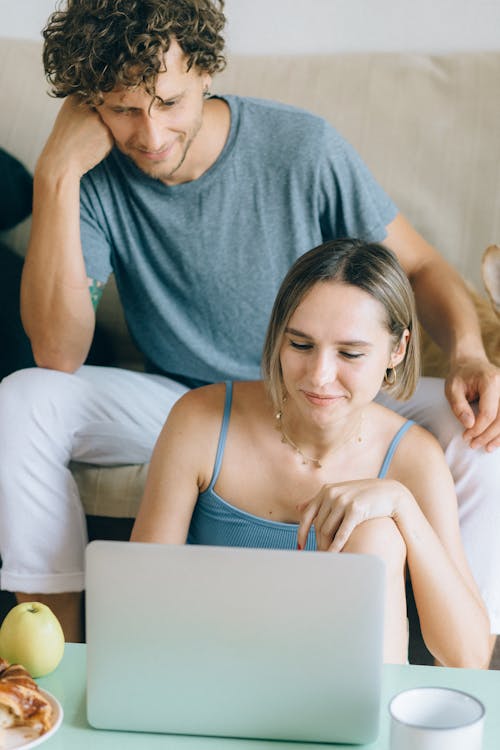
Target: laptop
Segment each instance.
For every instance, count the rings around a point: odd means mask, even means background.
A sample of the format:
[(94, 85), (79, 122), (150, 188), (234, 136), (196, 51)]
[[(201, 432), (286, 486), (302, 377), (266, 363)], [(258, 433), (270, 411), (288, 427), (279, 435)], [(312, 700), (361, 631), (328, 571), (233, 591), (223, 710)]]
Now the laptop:
[(374, 556), (318, 552), (94, 541), (86, 547), (87, 714), (89, 723), (96, 728), (209, 736), (311, 742), (369, 743), (378, 735), (383, 645), (384, 563)]

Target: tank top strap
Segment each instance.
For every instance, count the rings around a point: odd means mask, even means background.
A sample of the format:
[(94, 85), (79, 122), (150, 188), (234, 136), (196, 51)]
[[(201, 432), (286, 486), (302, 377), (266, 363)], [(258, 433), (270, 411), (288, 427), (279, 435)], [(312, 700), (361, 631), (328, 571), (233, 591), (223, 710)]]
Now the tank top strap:
[(212, 490), (217, 480), (221, 468), (230, 416), (232, 401), (233, 385), (232, 381), (225, 381), (226, 388), (224, 408), (222, 423), (218, 443), (214, 467), (213, 474), (209, 485), (206, 491)]
[(387, 472), (394, 454), (402, 438), (409, 428), (414, 424), (414, 420), (407, 420), (400, 428), (394, 436), (390, 444), (378, 475), (378, 478), (384, 478)]

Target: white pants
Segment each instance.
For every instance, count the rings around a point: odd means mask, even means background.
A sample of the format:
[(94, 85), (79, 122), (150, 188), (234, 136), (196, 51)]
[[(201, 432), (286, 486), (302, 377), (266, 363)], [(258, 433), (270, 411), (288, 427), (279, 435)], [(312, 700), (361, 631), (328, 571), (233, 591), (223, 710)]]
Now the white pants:
[[(84, 586), (83, 561), (87, 539), (85, 519), (75, 482), (67, 467), (71, 459), (103, 465), (131, 464), (147, 462), (169, 409), (186, 388), (165, 377), (109, 368), (84, 366), (73, 375), (42, 369), (23, 370), (5, 378), (0, 387), (0, 554), (2, 558), (1, 589), (31, 593), (56, 593), (82, 590)], [(460, 522), (465, 549), (471, 568), (488, 608), (493, 632), (500, 633), (500, 545), (497, 540), (500, 527), (500, 452), (489, 453), (468, 448), (461, 437), (462, 429), (445, 400), (443, 380), (422, 377), (416, 393), (409, 402), (397, 402), (381, 395), (378, 400), (430, 430), (441, 443), (454, 478), (458, 497)]]

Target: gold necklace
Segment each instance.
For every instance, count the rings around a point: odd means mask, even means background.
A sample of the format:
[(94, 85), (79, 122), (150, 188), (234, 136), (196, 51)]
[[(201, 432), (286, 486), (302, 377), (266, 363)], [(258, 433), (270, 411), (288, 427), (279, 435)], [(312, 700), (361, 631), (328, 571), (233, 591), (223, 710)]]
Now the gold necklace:
[[(319, 459), (312, 457), (306, 455), (286, 433), (283, 427), (282, 420), (283, 414), (281, 410), (274, 415), (277, 421), (276, 429), (281, 433), (281, 441), (283, 444), (287, 444), (301, 456), (303, 465), (307, 465), (309, 463), (313, 464), (318, 469), (323, 467), (323, 465)], [(362, 434), (358, 434), (355, 442), (362, 443)], [(363, 414), (361, 414), (359, 429), (360, 433), (362, 428)], [(346, 444), (350, 438), (349, 438), (343, 442), (342, 445)], [(329, 451), (327, 455), (337, 449), (336, 447), (333, 451)]]

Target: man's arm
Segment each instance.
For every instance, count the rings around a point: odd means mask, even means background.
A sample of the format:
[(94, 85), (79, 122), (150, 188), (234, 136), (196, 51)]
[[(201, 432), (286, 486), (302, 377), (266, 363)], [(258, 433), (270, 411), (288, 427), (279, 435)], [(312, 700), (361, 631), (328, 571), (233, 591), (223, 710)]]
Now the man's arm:
[[(471, 447), (486, 447), (491, 450), (500, 446), (500, 370), (489, 362), (483, 346), (478, 318), (472, 300), (460, 275), (409, 223), (403, 216), (399, 215), (387, 227), (388, 233), (384, 243), (396, 253), (411, 282), (415, 295), (420, 319), (425, 328), (446, 353), (450, 361), (450, 371), (446, 381), (446, 395), (455, 414), (465, 428), (464, 438), (471, 443)], [(479, 409), (476, 417), (469, 403), (479, 399)]]
[(33, 215), (31, 235), (21, 285), (21, 312), (24, 326), (31, 342), (35, 360), (39, 366), (71, 372), (77, 369), (84, 361), (91, 345), (95, 323), (94, 309), (89, 287), (93, 282), (87, 278), (80, 239), (80, 178), (108, 154), (112, 146), (111, 135), (95, 112), (69, 97), (62, 105), (51, 134), (36, 166), (34, 177)]

